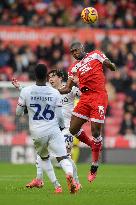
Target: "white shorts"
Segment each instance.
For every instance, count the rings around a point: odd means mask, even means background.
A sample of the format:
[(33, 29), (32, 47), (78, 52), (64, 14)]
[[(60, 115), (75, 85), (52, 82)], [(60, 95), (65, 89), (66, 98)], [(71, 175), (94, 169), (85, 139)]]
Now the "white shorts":
[(69, 129), (70, 128), (65, 128), (62, 132), (62, 133), (64, 136), (65, 143), (66, 145), (67, 153), (70, 154), (71, 152), (71, 150), (73, 146), (73, 135), (70, 134)]
[(53, 127), (52, 130), (49, 131), (45, 130), (45, 132), (44, 136), (41, 136), (41, 134), (38, 135), (41, 137), (37, 137), (39, 136), (33, 138), (34, 145), (38, 155), (42, 158), (46, 158), (49, 155), (56, 157), (60, 157), (68, 155), (67, 154), (66, 147), (64, 137), (62, 133), (58, 127)]

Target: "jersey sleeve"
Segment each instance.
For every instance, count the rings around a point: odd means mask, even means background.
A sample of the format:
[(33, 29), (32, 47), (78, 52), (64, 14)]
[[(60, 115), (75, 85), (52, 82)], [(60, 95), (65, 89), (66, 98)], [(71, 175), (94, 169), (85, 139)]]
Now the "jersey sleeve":
[(72, 87), (72, 91), (71, 91), (74, 97), (80, 97), (81, 93), (81, 92), (78, 87), (74, 86)]
[(25, 89), (23, 87), (20, 93), (20, 95), (18, 101), (18, 105), (22, 107), (25, 107), (26, 106), (26, 102), (25, 95), (26, 97), (25, 93)]
[(75, 75), (75, 74), (77, 71), (76, 66), (75, 66), (77, 63), (77, 61), (71, 65), (68, 70), (68, 78), (72, 78), (73, 79)]
[(100, 51), (96, 51), (97, 55), (97, 59), (102, 63), (104, 62), (104, 60), (108, 59), (105, 54)]
[(72, 70), (73, 66), (70, 66), (68, 70), (68, 78), (72, 78), (72, 80), (74, 76)]

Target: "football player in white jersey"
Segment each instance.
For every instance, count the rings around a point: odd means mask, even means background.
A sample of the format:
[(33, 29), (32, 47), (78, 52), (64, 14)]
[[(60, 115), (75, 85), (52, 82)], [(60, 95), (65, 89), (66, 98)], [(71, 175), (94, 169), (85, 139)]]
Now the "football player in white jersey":
[[(77, 173), (77, 169), (76, 166), (74, 162), (71, 158), (71, 151), (73, 144), (73, 136), (70, 134), (69, 129), (72, 112), (74, 108), (74, 102), (75, 98), (80, 96), (80, 90), (76, 87), (74, 85), (70, 93), (63, 95), (62, 96), (62, 111), (64, 119), (65, 128), (62, 132), (64, 136), (67, 150), (67, 152), (69, 156), (69, 160), (72, 162), (74, 171), (73, 174), (75, 180), (77, 184), (77, 189), (80, 189), (81, 187), (81, 183), (80, 185)], [(62, 83), (63, 77), (63, 73), (54, 69), (49, 72), (48, 75), (49, 82), (52, 86), (53, 87), (58, 90), (59, 89), (63, 87), (65, 85)]]
[(62, 102), (60, 93), (55, 89), (50, 86), (46, 85), (47, 69), (44, 64), (38, 64), (35, 68), (36, 84), (31, 86), (26, 87), (21, 90), (20, 96), (18, 100), (18, 104), (16, 110), (16, 115), (20, 116), (23, 115), (27, 107), (29, 119), (29, 127), (30, 131), (34, 144), (37, 153), (40, 157), (42, 161), (42, 168), (46, 171), (46, 166), (45, 162), (48, 161), (50, 154), (56, 157), (57, 160), (60, 164), (66, 175), (67, 182), (70, 193), (75, 193), (77, 190), (75, 181), (73, 177), (73, 170), (72, 163), (68, 159), (64, 138), (60, 128), (62, 129), (65, 127), (61, 108), (62, 106)]
[[(63, 95), (61, 95), (62, 99), (62, 111), (64, 119), (65, 128), (62, 132), (64, 136), (66, 145), (67, 151), (69, 158), (68, 158), (71, 163), (72, 163), (73, 169), (73, 176), (76, 182), (76, 185), (78, 190), (82, 187), (80, 183), (79, 182), (76, 165), (75, 164), (73, 160), (71, 158), (71, 151), (73, 143), (73, 137), (70, 133), (69, 131), (70, 121), (72, 113), (74, 106), (74, 101), (75, 97), (79, 97), (80, 95), (80, 90), (76, 87), (74, 85), (70, 93)], [(63, 77), (63, 73), (54, 69), (55, 70), (51, 70), (48, 74), (49, 82), (53, 88), (58, 89), (62, 88), (64, 85), (62, 82)], [(37, 183), (37, 181), (33, 180), (25, 186), (28, 188), (38, 187), (42, 187), (44, 185), (43, 180), (43, 174), (41, 160), (40, 156), (37, 153), (36, 161), (37, 175), (36, 179), (41, 179), (40, 183)], [(45, 167), (47, 167), (46, 171), (49, 178), (54, 185), (55, 187), (55, 192), (59, 193), (62, 192), (62, 189), (58, 181), (58, 180), (51, 176), (53, 172), (53, 167), (48, 165)], [(16, 79), (13, 79), (12, 84), (17, 88), (22, 89), (22, 87)], [(55, 158), (51, 156), (50, 158), (54, 159)]]
[[(64, 133), (65, 141), (67, 146), (67, 150), (69, 154), (70, 153), (73, 140), (73, 137), (69, 132), (70, 121), (73, 109), (74, 109), (74, 101), (76, 97), (80, 97), (80, 89), (75, 86), (73, 86), (71, 92), (67, 94), (61, 95), (62, 99), (62, 111), (64, 119), (65, 128), (62, 132)], [(48, 75), (49, 82), (53, 88), (57, 89), (57, 90), (62, 88), (65, 85), (62, 83), (63, 77), (63, 72), (59, 71), (58, 71), (54, 69), (49, 72)], [(69, 136), (70, 137), (66, 137), (67, 133)]]

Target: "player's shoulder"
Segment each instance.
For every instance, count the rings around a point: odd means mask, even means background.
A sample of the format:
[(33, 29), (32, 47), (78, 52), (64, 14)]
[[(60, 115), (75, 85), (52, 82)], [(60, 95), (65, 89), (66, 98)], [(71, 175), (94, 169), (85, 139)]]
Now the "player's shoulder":
[(77, 60), (73, 62), (70, 67), (74, 67), (79, 61)]
[(49, 85), (46, 86), (46, 87), (48, 91), (52, 92), (54, 95), (60, 95), (60, 92), (56, 89)]
[(29, 92), (32, 88), (33, 90), (34, 85), (28, 85), (30, 86), (23, 87), (21, 91), (22, 92), (24, 92), (22, 93)]
[(20, 96), (27, 98), (30, 94), (32, 90), (33, 85), (32, 87), (32, 85), (24, 87), (21, 89)]
[(71, 77), (69, 78), (73, 78), (73, 73), (76, 73), (77, 72), (76, 68), (76, 64), (80, 61), (75, 61), (68, 69), (68, 78)]
[(95, 50), (91, 52), (90, 53), (89, 55), (95, 59), (98, 60), (103, 63), (104, 60), (108, 59), (105, 54), (101, 51), (99, 50)]
[(102, 54), (103, 52), (97, 49), (95, 50), (94, 50), (88, 53), (89, 55), (96, 54)]
[(68, 72), (70, 72), (74, 66), (79, 62), (77, 60), (69, 66)]

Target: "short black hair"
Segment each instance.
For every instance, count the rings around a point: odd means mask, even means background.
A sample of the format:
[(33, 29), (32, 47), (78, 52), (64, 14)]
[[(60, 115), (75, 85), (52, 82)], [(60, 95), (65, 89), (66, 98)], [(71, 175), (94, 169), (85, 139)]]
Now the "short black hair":
[(64, 76), (64, 75), (63, 71), (55, 69), (52, 70), (48, 72), (48, 77), (50, 73), (51, 74), (56, 75), (60, 78), (60, 77), (63, 78)]
[(70, 47), (70, 49), (83, 47), (83, 44), (79, 42), (73, 42)]
[(41, 80), (45, 80), (47, 77), (47, 66), (44, 64), (38, 64), (35, 68), (35, 75), (36, 79)]

